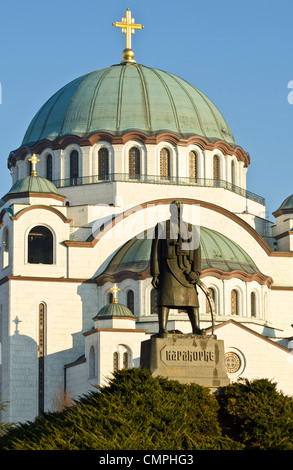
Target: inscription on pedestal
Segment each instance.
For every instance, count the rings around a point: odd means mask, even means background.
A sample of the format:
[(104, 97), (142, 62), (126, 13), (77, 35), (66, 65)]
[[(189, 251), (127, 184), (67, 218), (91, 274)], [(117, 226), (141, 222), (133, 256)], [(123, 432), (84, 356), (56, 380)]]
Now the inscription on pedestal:
[(197, 335), (187, 335), (169, 334), (164, 337), (151, 337), (151, 339), (142, 343), (141, 358), (141, 366), (148, 368), (153, 376), (161, 376), (180, 381), (182, 383), (197, 383), (208, 387), (214, 390), (229, 383), (225, 367), (224, 356), (224, 342), (213, 337), (202, 338)]
[(177, 365), (181, 363), (185, 365), (190, 365), (194, 366), (198, 364), (202, 365), (203, 362), (213, 364), (215, 363), (215, 355), (214, 351), (205, 351), (199, 350), (195, 348), (191, 349), (181, 348), (173, 348), (167, 347), (161, 350), (161, 360), (167, 364), (174, 363)]

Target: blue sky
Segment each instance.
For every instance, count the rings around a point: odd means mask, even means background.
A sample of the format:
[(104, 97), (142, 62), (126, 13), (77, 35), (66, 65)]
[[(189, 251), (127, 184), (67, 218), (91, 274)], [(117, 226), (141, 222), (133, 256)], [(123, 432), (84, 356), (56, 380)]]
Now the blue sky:
[(0, 106), (0, 197), (11, 188), (11, 178), (7, 166), (7, 158), (10, 151), (18, 148), (33, 116), (49, 97), (68, 82), (86, 73), (120, 62), (125, 39), (120, 30), (112, 26), (113, 21), (120, 21), (128, 6), (131, 10), (135, 21), (144, 25), (144, 29), (132, 35), (132, 44), (137, 62), (173, 73), (183, 78), (204, 92), (221, 111), (232, 131), (236, 142), (250, 154), (251, 160), (247, 176), (247, 189), (265, 197), (269, 219), (274, 220), (271, 213), (276, 210), (285, 198), (293, 193), (293, 104), (288, 103), (288, 95), (292, 89), (287, 86), (293, 78), (293, 43), (292, 30), (293, 0), (244, 0), (204, 0), (158, 1), (120, 0), (52, 0), (48, 1), (32, 0), (3, 0), (1, 5), (0, 48), (0, 80), (2, 88), (2, 102)]

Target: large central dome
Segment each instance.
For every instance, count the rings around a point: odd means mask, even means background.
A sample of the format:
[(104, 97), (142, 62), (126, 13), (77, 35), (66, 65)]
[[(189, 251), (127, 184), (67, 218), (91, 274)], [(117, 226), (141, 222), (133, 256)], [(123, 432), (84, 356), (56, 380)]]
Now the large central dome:
[(213, 103), (200, 91), (184, 80), (170, 73), (136, 64), (120, 64), (92, 72), (74, 80), (65, 86), (56, 93), (46, 102), (33, 119), (25, 135), (22, 145), (32, 144), (43, 139), (58, 140), (67, 135), (76, 135), (82, 137), (87, 137), (98, 132), (106, 132), (116, 136), (122, 135), (129, 131), (139, 131), (148, 136), (155, 136), (163, 132), (170, 132), (185, 138), (196, 135), (204, 137), (211, 141), (223, 140), (232, 145), (235, 144), (232, 134), (222, 115)]

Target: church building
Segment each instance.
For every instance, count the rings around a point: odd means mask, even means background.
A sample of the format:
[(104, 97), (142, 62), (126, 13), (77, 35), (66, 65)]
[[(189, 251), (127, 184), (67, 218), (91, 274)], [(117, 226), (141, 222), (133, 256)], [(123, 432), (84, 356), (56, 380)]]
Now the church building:
[[(76, 399), (106, 382), (115, 369), (140, 366), (141, 343), (158, 331), (157, 296), (150, 273), (151, 246), (155, 224), (169, 217), (169, 204), (176, 199), (182, 202), (186, 221), (197, 224), (201, 249), (201, 279), (212, 295), (215, 304), (214, 335), (224, 340), (226, 369), (230, 380), (264, 378), (274, 381), (285, 394), (293, 396), (293, 194), (275, 209), (273, 221), (266, 220), (265, 198), (249, 191), (245, 184), (250, 162), (249, 153), (237, 144), (227, 123), (215, 104), (197, 88), (176, 74), (136, 63), (131, 45), (131, 35), (143, 26), (135, 23), (128, 9), (122, 22), (113, 23), (125, 33), (126, 45), (121, 62), (77, 78), (56, 92), (40, 109), (30, 123), (19, 148), (9, 153), (8, 166), (12, 179), (10, 192), (1, 195), (0, 210), (0, 401), (8, 404), (1, 421), (24, 422), (54, 408), (54, 398), (64, 391)], [(171, 310), (167, 328), (189, 334), (192, 327), (184, 310)], [(198, 290), (201, 328), (211, 335), (213, 320), (204, 291)]]

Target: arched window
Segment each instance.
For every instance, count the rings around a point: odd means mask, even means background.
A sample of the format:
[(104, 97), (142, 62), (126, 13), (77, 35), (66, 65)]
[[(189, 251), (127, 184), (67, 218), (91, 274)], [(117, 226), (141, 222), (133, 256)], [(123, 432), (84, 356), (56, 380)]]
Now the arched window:
[(75, 179), (78, 178), (79, 174), (79, 157), (78, 152), (77, 150), (73, 150), (70, 155), (70, 177), (73, 181), (72, 183), (74, 184), (74, 182), (76, 183)]
[(128, 368), (129, 366), (129, 357), (128, 352), (124, 352), (123, 355), (123, 368)]
[(234, 159), (231, 163), (231, 181), (234, 186), (236, 183), (236, 168)]
[(49, 154), (46, 159), (46, 179), (49, 179), (47, 180), (52, 181), (53, 177), (52, 160), (52, 156), (53, 155)]
[(89, 352), (89, 376), (90, 378), (95, 377), (96, 373), (95, 372), (95, 350), (94, 346), (91, 346)]
[(141, 171), (140, 170), (140, 150), (136, 147), (132, 147), (129, 151), (129, 177), (131, 178), (135, 178), (139, 179)]
[(161, 179), (170, 179), (170, 153), (168, 149), (166, 148), (162, 148), (160, 152), (160, 175)]
[(108, 294), (108, 302), (109, 304), (113, 302), (114, 297), (112, 292), (111, 292), (109, 293)]
[(239, 315), (239, 294), (237, 290), (233, 289), (231, 292), (231, 315)]
[(192, 151), (190, 151), (189, 154), (189, 178), (192, 180), (196, 180), (198, 177), (198, 163), (197, 156), (196, 152)]
[(107, 148), (103, 147), (99, 149), (98, 154), (98, 171), (99, 179), (107, 179), (109, 174), (109, 153)]
[(114, 372), (118, 371), (119, 365), (119, 357), (118, 352), (114, 352), (113, 357), (113, 370)]
[[(211, 288), (208, 288), (208, 290), (211, 294), (212, 298), (215, 304), (215, 289)], [(211, 313), (210, 305), (206, 296), (206, 313)]]
[(127, 306), (132, 313), (134, 313), (134, 292), (131, 290), (130, 289), (127, 293)]
[(39, 334), (38, 357), (38, 403), (39, 415), (43, 414), (44, 410), (44, 395), (45, 373), (45, 363), (44, 365), (45, 357), (45, 307), (44, 303), (40, 303), (39, 306), (38, 318), (39, 330)]
[(151, 314), (157, 314), (158, 312), (157, 301), (158, 295), (158, 291), (154, 288), (153, 288), (150, 293), (150, 298)]
[(32, 172), (32, 162), (28, 160), (27, 161), (27, 165), (26, 163), (27, 167), (27, 175), (30, 176)]
[(9, 233), (7, 227), (5, 227), (3, 234), (3, 259), (2, 261), (3, 265), (3, 269), (9, 266)]
[(53, 236), (51, 231), (47, 228), (43, 226), (36, 226), (30, 230), (28, 237), (28, 263), (33, 264), (53, 264)]
[(216, 155), (214, 155), (213, 160), (213, 179), (216, 180), (220, 179), (220, 164), (219, 157)]
[(118, 345), (116, 350), (113, 354), (113, 372), (115, 372), (123, 368), (130, 368), (131, 366), (131, 350), (125, 345), (119, 344), (121, 345)]
[(257, 311), (256, 313), (257, 308), (256, 301), (256, 296), (255, 292), (252, 292), (251, 295), (251, 317), (254, 317), (254, 319), (257, 315)]
[(268, 320), (268, 296), (266, 291), (264, 295), (263, 308), (263, 318), (264, 320)]

